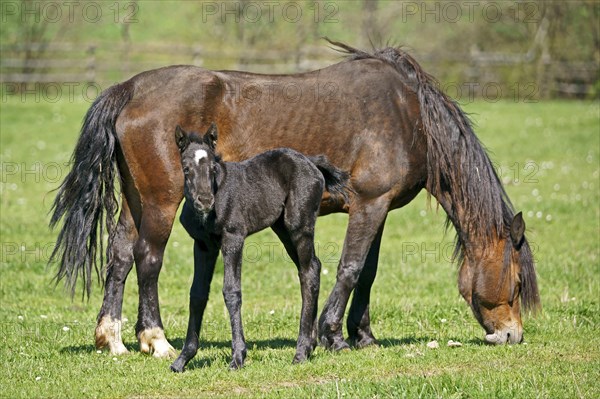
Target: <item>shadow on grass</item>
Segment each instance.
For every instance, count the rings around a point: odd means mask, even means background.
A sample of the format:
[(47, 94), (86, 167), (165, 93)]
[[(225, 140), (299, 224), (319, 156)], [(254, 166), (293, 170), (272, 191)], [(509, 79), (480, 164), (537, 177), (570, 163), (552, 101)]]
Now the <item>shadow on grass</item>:
[[(439, 337), (421, 336), (410, 336), (402, 338), (388, 338), (384, 337), (378, 339), (378, 343), (380, 347), (394, 347), (408, 345), (413, 345), (426, 344), (434, 340), (439, 340)], [(467, 340), (460, 340), (456, 338), (450, 338), (456, 341), (461, 341), (463, 344), (475, 346), (489, 346), (483, 339), (478, 338), (474, 338)]]
[[(275, 338), (263, 340), (247, 340), (247, 348), (260, 350), (269, 349), (295, 348), (297, 341), (287, 338), (275, 337)], [(206, 349), (231, 349), (231, 340), (202, 340), (201, 338), (199, 351)], [(67, 346), (60, 349), (60, 353), (71, 353), (75, 354), (84, 353), (95, 353), (97, 350), (93, 344), (88, 344), (86, 345), (77, 345)], [(179, 352), (183, 347), (185, 341), (184, 337), (168, 340), (174, 348)], [(132, 352), (140, 352), (139, 342), (131, 342), (129, 343), (125, 343), (126, 348)]]

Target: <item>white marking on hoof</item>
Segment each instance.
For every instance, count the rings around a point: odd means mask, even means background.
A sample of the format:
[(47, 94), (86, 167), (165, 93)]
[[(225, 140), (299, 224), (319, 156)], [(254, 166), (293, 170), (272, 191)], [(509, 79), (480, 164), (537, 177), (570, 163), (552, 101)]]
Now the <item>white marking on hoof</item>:
[(140, 345), (140, 350), (145, 353), (152, 353), (154, 357), (161, 358), (170, 358), (175, 357), (176, 353), (175, 349), (170, 345), (166, 338), (162, 329), (158, 327), (144, 330), (138, 334), (138, 338)]
[(96, 349), (101, 349), (105, 347), (108, 347), (111, 354), (116, 355), (120, 355), (128, 353), (128, 351), (122, 342), (121, 333), (121, 321), (112, 319), (110, 316), (104, 316), (98, 323), (95, 332)]
[(194, 158), (196, 163), (199, 164), (200, 160), (207, 157), (208, 155), (206, 151), (201, 149), (197, 150), (195, 152)]

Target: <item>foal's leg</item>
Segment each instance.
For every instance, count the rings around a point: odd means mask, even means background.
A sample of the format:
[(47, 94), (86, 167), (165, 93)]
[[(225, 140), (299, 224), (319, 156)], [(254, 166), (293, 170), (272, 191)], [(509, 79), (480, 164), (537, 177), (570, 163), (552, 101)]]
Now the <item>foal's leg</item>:
[(289, 232), (282, 224), (276, 223), (272, 228), (281, 240), (289, 255), (297, 267), (301, 286), (302, 304), (299, 333), (296, 352), (293, 362), (296, 363), (307, 360), (316, 346), (317, 340), (317, 314), (318, 298), (320, 283), (320, 274), (321, 264), (314, 251), (314, 226), (305, 234), (299, 231), (293, 232)]
[(222, 246), (222, 250), (224, 266), (224, 277), (223, 292), (224, 300), (230, 316), (230, 321), (232, 332), (232, 360), (230, 364), (230, 369), (237, 369), (242, 367), (245, 359), (247, 351), (245, 339), (243, 331), (241, 315), (242, 298), (241, 287), (241, 277), (242, 255), (244, 239), (244, 235), (230, 234), (223, 235)]
[(162, 264), (165, 247), (170, 233), (177, 209), (177, 205), (156, 207), (149, 204), (144, 208), (139, 230), (139, 238), (134, 247), (134, 255), (138, 280), (139, 294), (138, 320), (136, 324), (136, 332), (140, 345), (140, 351), (149, 353), (153, 352), (154, 357), (169, 357), (175, 355), (175, 351), (166, 339), (160, 315), (157, 283)]
[(302, 362), (308, 359), (316, 345), (317, 312), (320, 283), (320, 276), (321, 264), (314, 251), (314, 232), (297, 232), (289, 232), (293, 242), (295, 243), (299, 261), (299, 278), (301, 287), (302, 305), (298, 340), (296, 353), (293, 362), (295, 363)]
[(126, 198), (122, 195), (122, 207), (114, 239), (110, 246), (110, 265), (108, 265), (103, 303), (97, 319), (97, 326), (95, 332), (96, 347), (99, 349), (107, 346), (112, 354), (123, 354), (128, 352), (123, 344), (121, 336), (121, 322), (123, 295), (126, 279), (133, 265), (133, 245), (137, 238), (137, 232)]
[(327, 348), (338, 350), (350, 347), (343, 339), (342, 330), (342, 320), (349, 297), (356, 284), (363, 269), (367, 255), (372, 244), (378, 233), (379, 229), (386, 217), (390, 202), (386, 197), (380, 197), (364, 203), (358, 201), (351, 206), (348, 226), (341, 259), (338, 267), (336, 283), (325, 305), (319, 320), (319, 333), (321, 343)]
[(182, 372), (186, 364), (196, 355), (199, 344), (199, 335), (204, 311), (209, 297), (210, 287), (214, 272), (215, 265), (219, 251), (219, 246), (215, 243), (195, 240), (194, 249), (194, 277), (190, 293), (190, 300), (189, 309), (190, 313), (185, 344), (180, 355), (171, 366), (171, 370), (177, 372)]
[(381, 241), (384, 226), (383, 222), (376, 236), (372, 243), (367, 256), (364, 267), (360, 275), (353, 294), (347, 321), (347, 327), (349, 339), (356, 347), (360, 348), (377, 343), (371, 331), (370, 325), (369, 306), (371, 288), (376, 275)]

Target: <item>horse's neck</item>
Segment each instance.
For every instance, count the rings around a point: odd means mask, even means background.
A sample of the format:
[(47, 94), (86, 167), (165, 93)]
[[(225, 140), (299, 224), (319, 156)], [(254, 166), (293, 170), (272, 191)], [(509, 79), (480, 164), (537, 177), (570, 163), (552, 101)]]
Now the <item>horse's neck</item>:
[(445, 193), (439, 198), (436, 197), (438, 201), (447, 214), (449, 220), (455, 229), (463, 252), (477, 256), (481, 255), (480, 251), (485, 251), (490, 245), (490, 243), (495, 242), (504, 238), (504, 232), (496, 232), (494, 227), (496, 223), (490, 219), (489, 224), (484, 226), (476, 224), (475, 218), (466, 211), (465, 207), (460, 204), (452, 203), (449, 194)]

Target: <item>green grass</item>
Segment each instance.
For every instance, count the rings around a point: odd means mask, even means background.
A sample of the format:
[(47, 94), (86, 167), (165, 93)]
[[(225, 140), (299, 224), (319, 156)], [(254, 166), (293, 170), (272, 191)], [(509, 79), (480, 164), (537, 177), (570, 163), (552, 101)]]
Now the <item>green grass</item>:
[[(55, 289), (51, 283), (53, 271), (44, 266), (56, 235), (46, 228), (54, 189), (68, 169), (64, 166), (74, 146), (82, 116), (90, 105), (84, 101), (48, 103), (11, 98), (2, 103), (0, 147), (2, 166), (1, 193), (0, 326), (0, 397), (265, 397), (591, 397), (600, 396), (599, 276), (599, 106), (598, 102), (494, 103), (478, 102), (464, 106), (477, 124), (476, 130), (501, 169), (511, 200), (526, 216), (529, 240), (533, 243), (544, 310), (537, 318), (525, 318), (525, 345), (492, 347), (482, 344), (483, 330), (478, 326), (456, 288), (456, 266), (449, 262), (453, 233), (443, 234), (444, 211), (429, 209), (424, 192), (404, 209), (390, 213), (385, 231), (378, 276), (373, 289), (371, 314), (374, 332), (381, 342), (381, 346), (332, 354), (319, 347), (308, 364), (292, 365), (300, 308), (299, 286), (294, 266), (282, 256), (283, 249), (270, 231), (247, 239), (243, 281), (244, 304), (243, 314), (249, 350), (246, 367), (238, 372), (229, 372), (230, 331), (221, 293), (223, 266), (219, 260), (206, 315), (200, 351), (182, 375), (170, 373), (168, 360), (157, 360), (139, 353), (133, 330), (137, 311), (137, 285), (134, 271), (128, 280), (124, 305), (124, 342), (134, 353), (117, 359), (106, 353), (97, 353), (93, 345), (95, 318), (101, 303), (101, 290), (96, 286), (90, 301), (71, 300), (61, 287)], [(191, 241), (178, 223), (169, 242), (159, 286), (162, 313), (167, 335), (177, 350), (182, 347), (187, 321), (187, 298), (192, 274)], [(333, 284), (347, 217), (334, 215), (319, 219), (316, 236), (323, 265), (320, 309)], [(435, 338), (441, 344), (438, 350), (427, 349), (426, 344)], [(444, 344), (451, 339), (464, 343), (460, 348), (449, 348)]]

